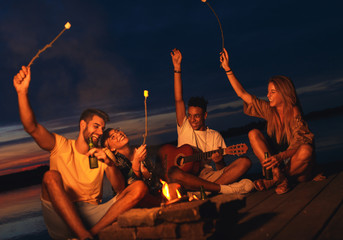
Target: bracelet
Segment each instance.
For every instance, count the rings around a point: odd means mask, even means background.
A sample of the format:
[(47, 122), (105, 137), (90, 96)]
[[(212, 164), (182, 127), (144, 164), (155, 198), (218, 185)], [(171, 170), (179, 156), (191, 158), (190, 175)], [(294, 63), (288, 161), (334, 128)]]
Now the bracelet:
[(181, 69), (180, 71), (174, 70), (174, 73), (181, 73)]
[(226, 73), (232, 72), (232, 69), (228, 70), (227, 69)]

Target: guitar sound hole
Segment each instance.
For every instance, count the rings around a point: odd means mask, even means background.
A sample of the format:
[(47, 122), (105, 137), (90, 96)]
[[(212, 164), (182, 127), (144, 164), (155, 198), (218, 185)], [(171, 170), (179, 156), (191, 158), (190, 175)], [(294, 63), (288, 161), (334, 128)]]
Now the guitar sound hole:
[(178, 166), (182, 166), (184, 163), (184, 157), (181, 156), (177, 158), (176, 162)]

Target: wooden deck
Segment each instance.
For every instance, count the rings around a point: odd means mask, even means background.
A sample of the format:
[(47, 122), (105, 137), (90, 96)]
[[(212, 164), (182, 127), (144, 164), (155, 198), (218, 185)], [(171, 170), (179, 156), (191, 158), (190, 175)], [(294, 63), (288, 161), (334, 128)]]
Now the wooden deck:
[(251, 193), (246, 199), (246, 206), (239, 211), (240, 217), (237, 225), (229, 236), (235, 239), (244, 239), (248, 240), (265, 239), (316, 239), (320, 240), (329, 239), (343, 239), (343, 172), (339, 169), (335, 169), (337, 173), (331, 173), (326, 180), (318, 182), (313, 181), (299, 184), (288, 193), (281, 195), (276, 195), (273, 189), (268, 191)]

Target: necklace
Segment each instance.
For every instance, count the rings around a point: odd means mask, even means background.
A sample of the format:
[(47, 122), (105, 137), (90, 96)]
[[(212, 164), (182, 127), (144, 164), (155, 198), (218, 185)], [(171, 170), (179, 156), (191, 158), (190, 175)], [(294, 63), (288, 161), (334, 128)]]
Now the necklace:
[(199, 148), (201, 147), (201, 143), (198, 138), (198, 134), (196, 133), (194, 129), (193, 130), (194, 135), (195, 137), (196, 147), (199, 149), (203, 150), (203, 152), (207, 152), (207, 132), (208, 128), (206, 126), (205, 133), (206, 134), (202, 134), (203, 131), (198, 131), (200, 136), (199, 137), (202, 135), (204, 135), (206, 136), (202, 139), (204, 143), (203, 145), (204, 147), (203, 149)]

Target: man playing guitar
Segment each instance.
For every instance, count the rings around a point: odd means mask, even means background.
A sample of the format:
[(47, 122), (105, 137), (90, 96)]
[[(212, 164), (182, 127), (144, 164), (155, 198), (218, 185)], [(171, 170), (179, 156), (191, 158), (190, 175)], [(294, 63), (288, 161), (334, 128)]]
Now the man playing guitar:
[[(239, 182), (235, 182), (251, 167), (251, 162), (249, 158), (243, 157), (237, 159), (227, 166), (224, 162), (222, 154), (216, 152), (206, 161), (202, 161), (200, 165), (199, 171), (190, 173), (182, 170), (177, 166), (173, 166), (168, 169), (167, 177), (169, 182), (175, 182), (179, 183), (188, 190), (199, 190), (202, 185), (205, 191), (224, 193), (237, 193), (244, 194), (250, 192), (253, 188), (253, 183), (248, 179), (243, 179)], [(216, 150), (219, 148), (226, 148), (226, 145), (220, 133), (207, 127), (205, 123), (207, 116), (207, 101), (201, 97), (192, 97), (188, 103), (188, 111), (186, 116), (186, 109), (182, 94), (181, 65), (182, 55), (178, 49), (173, 49), (171, 53), (172, 60), (174, 67), (174, 91), (176, 110), (178, 141), (178, 147), (187, 144), (204, 152)], [(216, 171), (210, 165), (211, 159), (215, 163)]]

